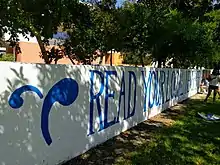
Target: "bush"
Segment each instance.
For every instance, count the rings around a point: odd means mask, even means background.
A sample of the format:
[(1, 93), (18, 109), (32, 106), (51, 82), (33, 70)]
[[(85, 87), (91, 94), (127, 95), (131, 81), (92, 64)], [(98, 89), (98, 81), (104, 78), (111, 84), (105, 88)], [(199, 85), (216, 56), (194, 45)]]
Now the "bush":
[(15, 61), (14, 55), (12, 54), (2, 54), (4, 55), (0, 55), (0, 61)]

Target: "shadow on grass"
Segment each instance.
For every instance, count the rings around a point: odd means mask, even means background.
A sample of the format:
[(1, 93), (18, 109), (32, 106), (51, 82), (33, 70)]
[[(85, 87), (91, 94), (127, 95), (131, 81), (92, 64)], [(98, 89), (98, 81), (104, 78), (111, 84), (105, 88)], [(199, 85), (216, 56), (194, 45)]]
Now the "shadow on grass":
[(208, 164), (212, 165), (216, 164), (220, 164), (220, 123), (212, 122), (208, 122), (201, 119), (197, 116), (197, 112), (214, 113), (220, 115), (220, 102), (213, 104), (203, 104), (201, 100), (190, 100), (185, 108), (185, 115), (178, 120), (176, 122), (172, 127), (163, 128), (158, 132), (154, 135), (155, 141), (142, 146), (137, 151), (130, 153), (127, 157), (131, 164), (136, 164), (159, 165), (164, 164), (168, 165), (187, 164)]
[[(160, 114), (161, 118), (157, 120), (152, 119), (142, 123), (135, 127), (110, 140), (95, 148), (90, 150), (86, 153), (71, 160), (63, 165), (75, 165), (94, 164), (98, 165), (105, 164), (119, 164), (162, 165), (175, 165), (182, 164), (180, 165), (191, 164), (206, 164), (215, 165), (220, 164), (220, 123), (209, 122), (205, 121), (197, 116), (197, 112), (214, 113), (220, 115), (220, 100), (214, 104), (203, 104), (201, 99), (195, 99), (193, 100), (188, 100), (186, 105), (184, 104), (180, 107), (169, 109)], [(164, 127), (165, 123), (163, 120), (175, 120), (175, 123), (169, 127)]]

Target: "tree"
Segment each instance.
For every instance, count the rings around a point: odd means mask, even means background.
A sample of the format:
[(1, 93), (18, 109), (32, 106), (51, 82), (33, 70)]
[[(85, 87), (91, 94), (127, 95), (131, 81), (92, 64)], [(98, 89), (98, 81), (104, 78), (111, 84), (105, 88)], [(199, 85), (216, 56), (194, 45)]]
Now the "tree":
[[(153, 31), (152, 36), (152, 38), (157, 38), (153, 34), (157, 34), (159, 33), (160, 37), (158, 37), (157, 41), (153, 41), (152, 43), (156, 43), (157, 49), (157, 54), (152, 54), (159, 62), (164, 60), (167, 58), (172, 58), (173, 60), (174, 67), (185, 68), (197, 66), (202, 64), (206, 58), (210, 58), (212, 56), (214, 43), (213, 43), (211, 34), (210, 33), (211, 29), (210, 29), (202, 23), (196, 20), (192, 20), (187, 17), (185, 17), (182, 13), (177, 10), (169, 10), (165, 15), (162, 26), (161, 30), (162, 34), (158, 32)], [(156, 25), (157, 24), (161, 23), (155, 21)], [(159, 17), (162, 18), (164, 17)]]
[(215, 9), (211, 11), (206, 13), (205, 16), (207, 17), (207, 21), (203, 25), (209, 29), (209, 37), (213, 42), (213, 52), (212, 58), (207, 59), (212, 66), (213, 66), (214, 63), (220, 63), (220, 37), (219, 39), (220, 33), (220, 11), (219, 9)]
[[(100, 65), (104, 55), (106, 55), (108, 51), (114, 49), (117, 44), (117, 25), (114, 14), (115, 10), (115, 1), (102, 1), (97, 3), (89, 5), (89, 13), (87, 17), (87, 26), (79, 24), (74, 25), (71, 29), (67, 29), (70, 36), (70, 39), (66, 41), (65, 45), (67, 54), (71, 54), (71, 59), (77, 59), (81, 61), (85, 64), (90, 64), (92, 60), (97, 59), (95, 58), (100, 57), (94, 53), (98, 50), (101, 52), (101, 56)], [(112, 66), (112, 60), (110, 60), (111, 64)]]
[(0, 3), (1, 7), (4, 9), (1, 13), (1, 15), (4, 15), (3, 20), (1, 20), (1, 27), (8, 27), (3, 30), (9, 31), (11, 34), (10, 42), (17, 42), (18, 38), (17, 33), (21, 33), (25, 36), (30, 33), (31, 36), (36, 38), (40, 47), (43, 59), (44, 59), (45, 63), (50, 63), (49, 57), (45, 47), (48, 43), (48, 38), (52, 38), (53, 34), (57, 32), (59, 26), (63, 26), (65, 27), (69, 25), (69, 21), (71, 20), (71, 24), (75, 23), (79, 23), (84, 18), (83, 13), (80, 9), (82, 9), (82, 4), (78, 1), (58, 0), (37, 0), (39, 1), (31, 0), (27, 1), (21, 0), (13, 0), (9, 1), (5, 1), (4, 3)]
[(108, 51), (111, 51), (110, 61), (110, 65), (112, 65), (112, 51), (113, 49), (117, 49), (118, 45), (118, 29), (119, 27), (117, 23), (116, 17), (117, 13), (116, 4), (116, 0), (104, 0), (94, 3), (94, 7), (91, 13), (94, 25), (94, 27), (93, 29), (96, 36), (97, 44), (99, 51), (100, 49), (101, 55), (99, 64), (100, 63), (101, 64), (103, 60), (104, 55), (106, 55)]
[(213, 41), (213, 28), (206, 26), (205, 22), (204, 22), (207, 18), (203, 15), (203, 21), (191, 18), (181, 11), (177, 9), (172, 9), (168, 3), (157, 5), (157, 1), (144, 1), (143, 3), (133, 4), (129, 3), (125, 5), (121, 11), (120, 20), (121, 24), (120, 25), (121, 29), (120, 33), (122, 36), (122, 51), (129, 52), (126, 58), (127, 62), (133, 62), (140, 63), (144, 66), (144, 61), (150, 57), (145, 54), (150, 54), (152, 59), (155, 59), (158, 63), (158, 67), (161, 67), (165, 63), (167, 59), (173, 59), (172, 62), (175, 67), (185, 68), (204, 65), (208, 62), (206, 61), (211, 59), (216, 58), (216, 45)]
[(70, 37), (66, 42), (64, 45), (65, 47), (65, 53), (69, 55), (70, 55), (70, 59), (72, 59), (72, 63), (74, 63), (73, 60), (76, 60), (83, 63), (84, 64), (91, 64), (91, 61), (95, 59), (94, 54), (97, 49), (97, 43), (93, 29), (88, 28), (90, 27), (79, 28), (75, 26), (71, 31), (68, 31)]
[(148, 41), (148, 28), (149, 24), (148, 22), (150, 14), (148, 8), (142, 4), (138, 4), (128, 3), (119, 11), (118, 17), (120, 28), (120, 35), (119, 33), (121, 45), (120, 46), (121, 52), (125, 52), (126, 54), (126, 59), (130, 61), (134, 64), (136, 65), (140, 64), (143, 66), (145, 65), (144, 60), (144, 59), (148, 54), (149, 50)]
[(177, 9), (179, 11), (185, 15), (183, 16), (189, 17), (187, 18), (195, 19), (203, 21), (204, 19), (204, 14), (212, 10), (213, 7), (215, 2), (217, 1), (213, 0), (202, 0), (204, 1), (196, 0), (176, 0), (172, 2), (171, 6), (173, 9)]

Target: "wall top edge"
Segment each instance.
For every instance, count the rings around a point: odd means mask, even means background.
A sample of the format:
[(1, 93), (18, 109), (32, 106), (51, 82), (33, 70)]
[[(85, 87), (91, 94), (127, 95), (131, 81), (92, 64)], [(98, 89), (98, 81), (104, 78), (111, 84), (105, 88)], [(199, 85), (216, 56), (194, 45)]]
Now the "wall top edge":
[(64, 64), (47, 64), (37, 63), (33, 63), (17, 62), (12, 62), (4, 61), (0, 61), (0, 64), (17, 65), (33, 65), (50, 66), (66, 66), (71, 67), (69, 66), (76, 67), (84, 67), (97, 68), (101, 67), (101, 68), (105, 67), (103, 68), (131, 68), (135, 69), (148, 68), (153, 70), (156, 69), (161, 69), (159, 70), (163, 69), (176, 70), (213, 70), (211, 69), (188, 69), (172, 68), (159, 68), (147, 66), (146, 67), (142, 67), (138, 66), (139, 67), (131, 66), (115, 65), (112, 66), (108, 65), (80, 65)]

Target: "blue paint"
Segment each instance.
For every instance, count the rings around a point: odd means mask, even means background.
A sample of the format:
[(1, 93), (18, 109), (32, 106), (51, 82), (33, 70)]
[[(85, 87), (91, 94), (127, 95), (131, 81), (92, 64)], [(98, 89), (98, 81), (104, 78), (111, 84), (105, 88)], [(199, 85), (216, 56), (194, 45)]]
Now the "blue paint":
[(192, 83), (191, 79), (192, 81), (192, 75), (191, 71), (189, 71), (189, 75), (188, 82), (189, 83), (188, 92), (189, 92), (191, 88)]
[[(160, 70), (160, 85), (161, 93), (160, 91), (162, 99), (162, 104), (164, 104), (165, 103), (164, 90), (165, 76), (165, 72), (162, 70)], [(162, 80), (162, 78), (163, 78), (163, 79)]]
[[(52, 142), (48, 127), (49, 125), (49, 114), (52, 107), (55, 102), (59, 102), (61, 105), (68, 106), (72, 104), (76, 99), (78, 95), (78, 85), (76, 81), (69, 78), (64, 78), (64, 79), (55, 84), (50, 90), (46, 96), (45, 101), (44, 99), (43, 106), (41, 116), (41, 128), (43, 136), (47, 144), (50, 145)], [(20, 108), (23, 104), (23, 99), (21, 98), (21, 94), (25, 92), (30, 91), (35, 92), (41, 99), (43, 98), (43, 94), (39, 91), (39, 89), (31, 85), (25, 85), (15, 90), (12, 94), (8, 102), (11, 107), (15, 109)]]
[(159, 83), (160, 85), (159, 80), (159, 74), (157, 70), (155, 74), (156, 74), (155, 77), (156, 75), (155, 82), (155, 86), (154, 84), (155, 88), (156, 92), (155, 91), (156, 95), (156, 97), (155, 95), (156, 99), (156, 106), (161, 105), (161, 99), (160, 101), (161, 95), (160, 87)]
[(15, 90), (11, 95), (9, 99), (8, 103), (12, 108), (16, 109), (20, 108), (23, 104), (24, 101), (22, 97), (21, 98), (21, 94), (25, 93), (23, 92), (29, 92), (27, 91), (34, 92), (40, 97), (41, 100), (43, 98), (43, 94), (41, 93), (39, 89), (31, 85), (25, 85)]
[(180, 73), (176, 71), (172, 71), (171, 84), (172, 84), (171, 91), (171, 96), (172, 100), (174, 97), (175, 99), (181, 95), (183, 95), (183, 93), (180, 94), (180, 90), (182, 86), (181, 85), (182, 78), (180, 77), (182, 77)]
[(124, 114), (124, 119), (126, 119), (125, 103), (125, 83), (124, 76), (124, 72), (123, 70), (122, 76), (120, 90), (119, 100), (118, 109), (118, 115), (116, 116), (118, 116), (116, 121), (118, 124), (119, 120), (120, 113), (121, 107), (121, 101), (123, 96), (123, 100)]
[[(102, 94), (104, 90), (104, 76), (102, 72), (95, 70), (90, 70), (90, 85), (91, 83), (90, 88), (90, 111), (89, 128), (89, 132), (88, 136), (92, 134), (94, 134), (93, 122), (94, 108), (94, 101), (96, 101), (97, 107), (100, 123), (100, 127), (99, 131), (103, 130), (104, 129), (104, 125), (102, 119), (101, 106), (100, 102), (100, 98), (99, 98)], [(101, 80), (101, 84), (100, 84), (101, 86), (99, 92), (96, 94), (95, 95), (93, 91), (94, 85), (94, 74), (100, 75), (99, 76)]]
[(197, 89), (197, 71), (192, 72), (195, 74), (193, 74), (194, 76), (194, 82), (193, 80), (194, 84), (193, 82), (194, 86), (194, 89)]
[(183, 73), (180, 72), (180, 80), (179, 78), (180, 82), (179, 80), (179, 86), (178, 95), (181, 96), (184, 94), (183, 89), (182, 80), (183, 82)]
[[(112, 121), (108, 121), (109, 99), (114, 99), (115, 95), (115, 91), (111, 91), (109, 83), (109, 79), (113, 76), (117, 77), (117, 71), (105, 71), (105, 76), (102, 72), (95, 70), (90, 70), (90, 84), (91, 82), (90, 91), (90, 106), (89, 115), (90, 113), (89, 122), (89, 131), (88, 136), (94, 134), (94, 129), (93, 125), (94, 119), (94, 111), (95, 103), (97, 106), (99, 121), (99, 131), (103, 130), (119, 122), (119, 118), (121, 109), (121, 105), (123, 105), (124, 116), (124, 120), (125, 120), (135, 115), (136, 107), (137, 83), (137, 79), (135, 74), (132, 70), (128, 72), (128, 90), (129, 91), (125, 92), (125, 72), (122, 73), (120, 88), (118, 107), (117, 112), (117, 116), (114, 117)], [(182, 95), (187, 92), (196, 85), (194, 80), (201, 78), (197, 75), (202, 74), (197, 72), (196, 73), (196, 77), (191, 75), (192, 79), (190, 81), (190, 71), (178, 72), (172, 71), (172, 74), (168, 69), (167, 72), (161, 70), (159, 71), (149, 71), (148, 80), (145, 76), (144, 71), (141, 71), (142, 73), (144, 88), (144, 112), (146, 112), (148, 107), (151, 108), (159, 105), (169, 101), (171, 97), (172, 98)], [(49, 128), (49, 117), (50, 111), (56, 101), (63, 106), (68, 106), (72, 104), (78, 97), (79, 89), (78, 83), (74, 80), (70, 78), (64, 78), (58, 82), (51, 88), (46, 96), (42, 106), (41, 123), (42, 135), (48, 145), (52, 144), (52, 139), (50, 135)], [(36, 87), (29, 85), (25, 85), (15, 90), (11, 95), (8, 102), (11, 107), (15, 109), (20, 108), (23, 104), (24, 100), (21, 98), (22, 93), (30, 91), (36, 93), (41, 100), (43, 98), (43, 94)], [(94, 91), (95, 87), (95, 76), (99, 77), (101, 81), (99, 91), (97, 92)], [(102, 94), (104, 94), (104, 120), (102, 120), (102, 112), (100, 99)], [(182, 84), (183, 78), (186, 80), (186, 85)], [(125, 93), (129, 93), (125, 97)], [(171, 81), (170, 78), (170, 72), (171, 74)], [(152, 91), (152, 97), (150, 96)], [(126, 102), (126, 98), (127, 98), (127, 104)], [(130, 103), (133, 101), (133, 104)], [(192, 85), (192, 87), (188, 87)]]
[(144, 84), (144, 90), (145, 88), (144, 93), (144, 112), (148, 111), (147, 110), (147, 103), (146, 105), (147, 100), (148, 88), (148, 86), (150, 79), (148, 76), (148, 80), (146, 83), (145, 75), (144, 71), (141, 71)]
[(108, 122), (108, 101), (111, 96), (114, 100), (114, 92), (110, 93), (109, 92), (109, 76), (112, 75), (117, 76), (117, 72), (115, 71), (105, 71), (106, 75), (106, 79), (105, 90), (105, 100), (104, 115), (104, 129), (105, 129), (115, 124), (116, 122), (116, 117), (114, 117), (114, 119), (112, 121)]
[(192, 82), (193, 84), (193, 88), (194, 90), (197, 89), (196, 82), (197, 78), (196, 75), (197, 71), (193, 71), (193, 78)]
[(176, 80), (175, 87), (176, 85), (175, 92), (175, 96), (176, 98), (179, 97), (180, 83), (180, 81), (179, 74), (180, 76), (179, 72), (176, 72)]
[[(142, 71), (142, 75), (144, 84), (145, 91), (144, 98), (144, 112), (148, 111), (147, 110), (147, 106), (146, 101), (147, 103), (147, 97), (148, 99), (148, 107), (151, 108), (155, 105), (158, 106), (160, 103), (160, 94), (159, 89), (158, 76), (157, 76), (158, 74), (154, 71), (149, 71), (148, 81), (146, 82), (145, 76), (144, 75), (144, 71)], [(154, 76), (154, 84), (153, 99), (152, 104), (150, 99), (151, 93), (152, 79)]]
[[(149, 86), (150, 84), (148, 93), (149, 97), (149, 101), (148, 104), (149, 108), (151, 108), (155, 105), (158, 106), (159, 104), (159, 99), (158, 95), (159, 97), (158, 86), (158, 82), (157, 75), (155, 71), (150, 71), (149, 74)], [(155, 80), (154, 83), (153, 99), (152, 104), (150, 98), (151, 90), (152, 82), (153, 76)]]
[(185, 89), (186, 93), (189, 93), (189, 80), (190, 82), (189, 77), (189, 71), (186, 71), (186, 91)]
[[(129, 73), (129, 82), (128, 97), (128, 110), (126, 119), (130, 118), (130, 117), (134, 116), (135, 112), (136, 104), (136, 90), (137, 86), (136, 77), (135, 73), (132, 71), (127, 72)], [(133, 76), (134, 88), (134, 96), (133, 100), (134, 102), (133, 109), (131, 112), (131, 105), (130, 107), (131, 103), (130, 105), (131, 99), (131, 88), (132, 78)]]
[(191, 88), (191, 82), (192, 76), (191, 71), (188, 71), (189, 76), (188, 77), (188, 91), (187, 91), (188, 93)]
[(172, 71), (171, 78), (171, 99), (173, 99), (175, 94), (174, 95), (175, 90), (176, 78), (175, 71)]
[(41, 127), (43, 136), (47, 144), (49, 145), (53, 142), (52, 141), (49, 130), (49, 114), (52, 107), (55, 102), (57, 102), (62, 105), (64, 106), (68, 106), (72, 104), (76, 99), (78, 95), (79, 90), (78, 83), (74, 80), (70, 78), (64, 78), (58, 82), (51, 88), (47, 94), (43, 103), (42, 111), (41, 116)]
[[(170, 97), (169, 86), (169, 80), (170, 74), (169, 76), (169, 71), (168, 69), (167, 75), (167, 79), (166, 83), (167, 81), (166, 86), (167, 84), (166, 93), (166, 101), (164, 102), (166, 102), (170, 101)], [(171, 85), (172, 85), (172, 84), (171, 83)], [(168, 93), (169, 93), (169, 94), (168, 95)]]
[(154, 94), (155, 96), (154, 90), (153, 93), (154, 93), (153, 97), (153, 101), (151, 104), (151, 92), (152, 80), (152, 76), (155, 75), (151, 73), (155, 73), (150, 71), (149, 72), (149, 87), (148, 94), (149, 98), (148, 105), (149, 108), (152, 108), (154, 104), (154, 98), (155, 100)]

